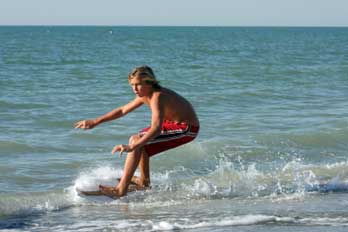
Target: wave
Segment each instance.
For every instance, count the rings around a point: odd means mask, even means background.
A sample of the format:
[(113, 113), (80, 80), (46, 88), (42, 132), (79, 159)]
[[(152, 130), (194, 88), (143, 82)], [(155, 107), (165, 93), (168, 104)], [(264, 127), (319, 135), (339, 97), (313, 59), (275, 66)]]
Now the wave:
[[(3, 154), (10, 153), (12, 154), (24, 152), (33, 152), (37, 151), (37, 149), (29, 145), (22, 143), (10, 141), (0, 141), (0, 148)], [(48, 151), (44, 149), (44, 153)]]
[(347, 147), (346, 142), (348, 139), (348, 128), (338, 128), (334, 130), (328, 130), (316, 131), (311, 133), (307, 133), (298, 135), (288, 135), (284, 136), (287, 140), (291, 141), (298, 145), (300, 145), (304, 147), (311, 147), (309, 148), (318, 147), (322, 148), (333, 147)]
[(50, 66), (69, 65), (80, 65), (91, 64), (92, 62), (91, 60), (85, 59), (73, 59), (49, 60), (29, 59), (24, 59), (18, 58), (20, 59), (13, 58), (15, 59), (8, 59), (4, 61), (5, 64), (12, 65), (21, 65), (40, 66)]
[[(262, 225), (283, 226), (348, 226), (348, 217), (338, 217), (334, 218), (326, 217), (295, 217), (259, 214), (246, 214), (247, 215), (224, 216), (226, 217), (213, 216), (196, 219), (183, 217), (174, 219), (167, 219), (161, 218), (153, 220), (131, 219), (127, 220), (123, 219), (101, 220), (94, 220), (62, 225), (54, 225), (50, 227), (50, 230), (55, 231), (99, 231), (109, 229), (113, 231), (121, 231), (125, 230), (130, 231), (137, 231), (140, 229), (143, 231), (151, 231), (194, 230), (209, 230), (214, 231), (218, 228), (226, 228), (242, 226)], [(37, 230), (43, 229), (44, 231), (47, 227), (42, 228), (38, 227)]]
[(43, 103), (34, 103), (30, 102), (24, 103), (16, 103), (5, 101), (0, 101), (0, 109), (7, 110), (12, 109), (10, 110), (17, 109), (36, 109), (49, 108), (50, 106), (50, 105)]
[(325, 125), (330, 128), (324, 128), (311, 131), (293, 131), (289, 133), (271, 133), (264, 135), (259, 135), (253, 136), (258, 144), (269, 147), (271, 149), (284, 149), (289, 148), (294, 150), (295, 149), (299, 150), (302, 149), (308, 152), (309, 151), (316, 149), (320, 151), (325, 151), (329, 150), (341, 152), (347, 150), (348, 131), (348, 127), (347, 123), (342, 121), (343, 122), (334, 122), (338, 125)]
[[(144, 194), (131, 194), (127, 197), (117, 203), (129, 202), (142, 204), (145, 200), (147, 204), (165, 204), (169, 202), (172, 204), (180, 204), (186, 201), (204, 199), (224, 199), (240, 197), (245, 198), (270, 198), (274, 200), (287, 198), (289, 199), (301, 197), (317, 192), (321, 193), (334, 192), (338, 192), (343, 193), (348, 192), (348, 162), (344, 162), (327, 165), (306, 165), (297, 160), (287, 163), (282, 167), (274, 171), (266, 170), (259, 170), (255, 164), (251, 164), (247, 166), (221, 160), (215, 169), (202, 174), (184, 166), (180, 166), (164, 171), (159, 171), (153, 170), (151, 178), (152, 178), (153, 188)], [(94, 190), (98, 189), (98, 184), (112, 185), (116, 185), (118, 177), (122, 177), (122, 169), (108, 166), (105, 166), (82, 172), (70, 188), (71, 194), (75, 196), (75, 200), (79, 198), (74, 189)]]
[(163, 221), (154, 223), (150, 222), (153, 230), (165, 230), (188, 229), (196, 229), (208, 227), (216, 228), (217, 227), (243, 226), (260, 224), (265, 225), (269, 224), (276, 225), (276, 224), (283, 225), (295, 225), (318, 226), (348, 226), (348, 218), (343, 217), (341, 218), (316, 217), (312, 218), (299, 218), (279, 216), (267, 215), (258, 215), (248, 214), (250, 215), (233, 216), (222, 218), (206, 218), (202, 220), (196, 221), (188, 220), (185, 222), (173, 222)]
[[(149, 207), (158, 207), (180, 205), (197, 200), (234, 199), (269, 199), (273, 201), (285, 201), (305, 198), (312, 194), (334, 192), (344, 193), (348, 192), (348, 161), (336, 162), (329, 164), (308, 164), (299, 158), (281, 164), (277, 163), (273, 169), (269, 164), (266, 168), (255, 162), (245, 161), (240, 157), (233, 157), (221, 154), (213, 158), (207, 153), (201, 151), (207, 151), (201, 143), (194, 143), (181, 150), (172, 151), (173, 153), (158, 158), (151, 163), (151, 171), (152, 188), (144, 192), (136, 192), (118, 200), (112, 200), (103, 203), (120, 205), (125, 204), (135, 207), (145, 204)], [(76, 188), (87, 190), (96, 190), (99, 184), (110, 185), (116, 185), (118, 177), (122, 177), (122, 166), (116, 167), (104, 165), (94, 166), (81, 170), (71, 185), (65, 188), (54, 192), (40, 193), (11, 194), (1, 193), (0, 202), (1, 217), (7, 217), (13, 215), (28, 215), (32, 213), (43, 213), (49, 211), (62, 209), (79, 205), (85, 205), (96, 204), (78, 196)], [(193, 156), (184, 156), (184, 153), (191, 153)], [(181, 153), (181, 159), (177, 158)]]
[[(9, 218), (22, 218), (26, 216), (41, 214), (53, 211), (59, 211), (76, 206), (86, 206), (125, 205), (135, 208), (143, 205), (147, 207), (170, 207), (178, 205), (192, 204), (192, 200), (238, 198), (246, 199), (269, 198), (273, 201), (290, 201), (298, 197), (305, 197), (313, 192), (348, 192), (348, 180), (336, 176), (325, 184), (318, 182), (318, 178), (308, 170), (316, 168), (323, 170), (338, 170), (347, 169), (348, 163), (344, 162), (323, 166), (304, 165), (297, 161), (286, 164), (275, 177), (256, 169), (255, 164), (241, 169), (234, 168), (232, 164), (221, 163), (215, 170), (203, 176), (196, 175), (191, 170), (184, 167), (177, 167), (165, 172), (154, 172), (152, 176), (153, 188), (145, 192), (136, 192), (118, 200), (104, 200), (97, 202), (92, 202), (78, 196), (76, 192), (76, 188), (87, 190), (95, 190), (99, 184), (114, 185), (122, 174), (122, 169), (104, 165), (90, 168), (81, 171), (71, 186), (63, 190), (46, 193), (1, 194), (0, 203), (0, 220), (0, 227), (5, 228), (16, 227)], [(141, 228), (145, 231), (178, 230), (191, 229), (207, 229), (211, 228), (256, 225), (261, 225), (316, 226), (348, 226), (348, 218), (343, 216), (313, 216), (301, 215), (293, 216), (258, 214), (233, 215), (229, 216), (219, 214), (215, 215), (209, 214), (195, 219), (190, 216), (178, 218), (174, 217), (166, 219), (160, 217), (149, 220), (136, 219), (110, 219), (106, 216), (103, 220), (89, 221), (54, 226), (50, 229), (57, 231), (69, 231), (82, 228), (86, 231), (94, 231), (109, 228), (116, 230), (127, 229), (131, 231)], [(45, 224), (37, 226), (38, 231)], [(292, 186), (292, 189), (286, 189), (285, 186)]]
[(7, 156), (8, 154), (12, 155), (17, 154), (23, 154), (21, 153), (30, 154), (28, 153), (36, 154), (38, 153), (43, 154), (47, 154), (51, 152), (65, 153), (69, 153), (69, 155), (72, 151), (71, 147), (68, 149), (64, 147), (59, 147), (49, 146), (44, 144), (38, 145), (28, 144), (20, 142), (12, 141), (1, 141), (0, 139), (0, 149), (1, 151), (0, 156)]
[[(251, 166), (242, 171), (231, 171), (229, 166), (223, 165), (205, 176), (197, 176), (184, 167), (177, 167), (164, 173), (154, 172), (152, 176), (153, 188), (147, 191), (130, 193), (127, 197), (116, 200), (107, 198), (96, 201), (88, 200), (77, 195), (76, 188), (87, 190), (95, 190), (99, 184), (114, 185), (122, 174), (122, 169), (108, 166), (99, 166), (81, 171), (71, 186), (65, 189), (51, 192), (12, 194), (0, 194), (0, 228), (20, 228), (19, 221), (23, 222), (23, 218), (42, 215), (51, 212), (63, 211), (73, 207), (83, 207), (87, 206), (100, 207), (107, 205), (120, 207), (124, 206), (135, 209), (140, 207), (155, 208), (182, 207), (196, 201), (221, 199), (226, 200), (230, 199), (251, 201), (264, 199), (271, 202), (301, 200), (314, 192), (348, 192), (348, 181), (337, 177), (332, 179), (325, 185), (318, 183), (315, 179), (303, 184), (297, 184), (298, 180), (294, 177), (288, 184), (292, 185), (292, 189), (286, 189), (281, 180), (273, 181), (282, 177), (272, 178)], [(120, 220), (113, 218), (109, 220), (108, 216), (102, 220), (86, 221), (71, 224), (55, 225), (51, 229), (55, 231), (69, 231), (79, 228), (85, 228), (85, 231), (93, 231), (106, 228), (135, 230), (142, 227), (145, 231), (198, 229), (224, 227), (243, 226), (260, 224), (307, 226), (348, 226), (348, 218), (332, 216), (323, 217), (319, 215), (311, 217), (301, 214), (291, 217), (279, 215), (256, 214), (236, 215), (219, 214), (213, 215), (208, 214), (203, 217), (196, 218), (189, 215), (185, 218), (170, 217), (166, 220), (162, 217), (155, 217), (150, 220), (134, 219)], [(38, 224), (35, 230), (47, 226), (44, 224)], [(220, 176), (222, 171), (228, 176)], [(347, 164), (338, 165), (347, 168)]]
[(64, 194), (59, 191), (54, 192), (47, 192), (27, 193), (5, 194), (1, 194), (0, 203), (0, 218), (17, 215), (26, 216), (34, 214), (38, 214), (49, 211), (53, 211), (60, 210), (66, 208), (70, 206), (72, 201), (69, 201)]

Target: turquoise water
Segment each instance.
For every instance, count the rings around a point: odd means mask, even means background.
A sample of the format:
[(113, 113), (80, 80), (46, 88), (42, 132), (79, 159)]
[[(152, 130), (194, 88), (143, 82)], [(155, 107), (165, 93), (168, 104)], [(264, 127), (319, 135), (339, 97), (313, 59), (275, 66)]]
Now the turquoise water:
[[(198, 27), (0, 27), (0, 229), (14, 231), (148, 231), (169, 230), (214, 231), (346, 231), (348, 226), (348, 43), (348, 28), (250, 28)], [(72, 125), (78, 120), (96, 117), (130, 101), (134, 97), (127, 81), (128, 71), (141, 64), (148, 64), (153, 68), (162, 85), (173, 89), (191, 101), (199, 116), (201, 123), (200, 136), (192, 143), (154, 157), (151, 162), (153, 188), (149, 191), (133, 193), (119, 200), (102, 202), (89, 201), (76, 195), (75, 187), (94, 189), (100, 183), (113, 184), (122, 173), (124, 159), (110, 154), (113, 145), (127, 142), (130, 135), (149, 125), (150, 111), (144, 107), (121, 119), (101, 125), (90, 131), (75, 130)]]

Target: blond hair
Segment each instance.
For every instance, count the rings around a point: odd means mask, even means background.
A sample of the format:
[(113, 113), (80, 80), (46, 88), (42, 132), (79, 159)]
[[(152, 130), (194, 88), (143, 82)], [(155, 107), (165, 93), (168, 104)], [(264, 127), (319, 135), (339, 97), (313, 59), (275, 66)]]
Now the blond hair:
[(146, 83), (151, 85), (156, 89), (160, 89), (159, 81), (157, 81), (153, 71), (149, 66), (144, 65), (135, 68), (129, 73), (128, 78), (129, 83), (132, 79), (136, 77), (139, 78)]

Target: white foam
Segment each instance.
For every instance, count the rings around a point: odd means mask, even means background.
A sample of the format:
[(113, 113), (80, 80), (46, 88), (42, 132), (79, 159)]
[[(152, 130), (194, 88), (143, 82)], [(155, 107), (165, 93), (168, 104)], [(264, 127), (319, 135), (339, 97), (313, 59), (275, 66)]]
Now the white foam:
[(234, 216), (222, 218), (213, 218), (196, 220), (186, 219), (184, 218), (179, 220), (169, 221), (163, 220), (157, 221), (137, 219), (121, 220), (108, 220), (86, 221), (73, 224), (65, 225), (60, 225), (50, 228), (54, 231), (86, 231), (108, 230), (105, 228), (112, 228), (112, 230), (138, 230), (141, 228), (142, 231), (164, 231), (173, 230), (196, 229), (207, 227), (216, 227), (239, 226), (253, 225), (256, 224), (278, 222), (292, 222), (296, 220), (292, 218), (282, 217), (263, 215), (245, 215), (241, 216)]
[(89, 170), (82, 172), (79, 176), (75, 181), (74, 187), (88, 191), (91, 190), (96, 190), (100, 184), (107, 185), (115, 185), (117, 182), (117, 178), (121, 177), (122, 173), (122, 169), (117, 169), (107, 166), (105, 167), (99, 167), (95, 169)]
[(245, 226), (258, 224), (279, 223), (285, 224), (283, 223), (298, 225), (305, 225), (338, 226), (348, 226), (348, 219), (343, 217), (333, 218), (329, 218), (325, 217), (321, 218), (301, 218), (285, 217), (269, 215), (245, 215), (241, 216), (234, 216), (222, 218), (209, 219), (203, 220), (199, 222), (195, 222), (191, 220), (188, 220), (184, 223), (175, 222), (171, 223), (166, 221), (161, 221), (153, 224), (153, 230), (164, 230), (187, 229), (197, 229), (207, 227), (217, 227), (240, 226)]
[(216, 186), (210, 182), (201, 178), (195, 180), (193, 187), (193, 192), (199, 195), (210, 196), (217, 194), (218, 191), (217, 190)]
[(180, 223), (176, 222), (171, 223), (166, 221), (161, 221), (153, 224), (153, 230), (157, 231), (158, 230), (162, 230), (185, 229), (197, 229), (207, 227), (215, 227), (238, 226), (242, 226), (258, 224), (262, 223), (281, 222), (291, 222), (295, 220), (293, 218), (262, 215), (245, 215), (241, 216), (234, 216), (222, 218), (208, 219), (198, 222), (192, 222), (192, 220), (188, 220), (184, 223)]
[(117, 182), (117, 178), (122, 177), (122, 169), (118, 169), (108, 166), (102, 166), (84, 171), (80, 173), (80, 174), (74, 182), (73, 186), (71, 186), (65, 190), (69, 198), (74, 202), (81, 203), (83, 200), (77, 193), (76, 189), (84, 190), (89, 191), (97, 190), (100, 184), (105, 185), (115, 185)]
[[(278, 224), (282, 225), (287, 224), (291, 225), (320, 226), (348, 226), (348, 218), (344, 217), (328, 218), (330, 217), (306, 218), (292, 217), (257, 214), (249, 214), (247, 215), (243, 215), (224, 217), (202, 218), (197, 219), (187, 218), (176, 219), (160, 220), (128, 219), (120, 219), (118, 220), (113, 218), (79, 222), (71, 224), (58, 225), (50, 227), (50, 231), (81, 231), (85, 232), (96, 231), (136, 231), (140, 230), (144, 232), (149, 231), (164, 231), (193, 229), (194, 230), (211, 227), (215, 229), (218, 227), (246, 226), (261, 224), (265, 225), (270, 224)], [(36, 230), (47, 230), (47, 227), (40, 228), (39, 224)]]
[[(158, 205), (174, 205), (181, 204), (189, 199), (205, 198), (225, 198), (245, 196), (258, 197), (270, 197), (272, 201), (303, 200), (307, 195), (309, 191), (322, 191), (320, 179), (311, 165), (303, 165), (301, 160), (297, 159), (286, 164), (281, 168), (267, 172), (258, 169), (255, 163), (246, 165), (242, 165), (242, 160), (237, 166), (232, 162), (220, 162), (215, 169), (205, 175), (196, 176), (191, 170), (181, 166), (175, 167), (164, 172), (152, 172), (151, 175), (154, 188), (149, 192), (143, 193), (129, 194), (125, 201), (130, 202), (135, 205), (144, 203)], [(84, 190), (97, 190), (100, 184), (107, 185), (115, 185), (117, 182), (117, 178), (122, 176), (122, 169), (109, 166), (101, 166), (83, 171), (76, 179), (71, 187), (67, 189), (67, 193), (74, 202), (81, 202), (81, 197), (77, 196), (76, 188)], [(341, 189), (348, 190), (348, 183), (337, 180), (332, 180), (325, 185), (329, 190)], [(327, 168), (324, 164), (321, 168)]]
[(152, 229), (156, 231), (167, 230), (181, 229), (179, 228), (181, 227), (177, 227), (172, 224), (169, 224), (171, 223), (164, 221), (160, 221), (162, 222), (155, 223), (154, 222), (153, 227)]
[(332, 218), (324, 217), (322, 218), (308, 218), (298, 219), (297, 223), (302, 224), (317, 226), (348, 226), (348, 219), (343, 217)]

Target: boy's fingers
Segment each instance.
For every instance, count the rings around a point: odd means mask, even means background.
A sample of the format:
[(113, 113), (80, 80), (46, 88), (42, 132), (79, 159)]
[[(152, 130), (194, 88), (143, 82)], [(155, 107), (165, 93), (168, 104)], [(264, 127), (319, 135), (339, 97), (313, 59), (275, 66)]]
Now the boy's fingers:
[(75, 128), (83, 128), (84, 126), (84, 121), (80, 121), (76, 123), (75, 124)]
[(120, 157), (121, 157), (125, 149), (124, 150), (124, 145), (120, 145)]
[(115, 146), (112, 150), (112, 154), (113, 154), (117, 151), (117, 147), (119, 146)]
[(123, 152), (121, 146), (122, 145), (117, 145), (113, 148), (112, 153), (113, 154), (118, 151)]
[(74, 124), (75, 128), (88, 129), (90, 129), (94, 127), (95, 125), (95, 123), (93, 121), (89, 120), (83, 120), (81, 121), (80, 121)]
[(113, 154), (119, 151), (120, 153), (120, 157), (121, 157), (125, 150), (125, 146), (123, 145), (118, 145), (113, 148), (111, 153)]

